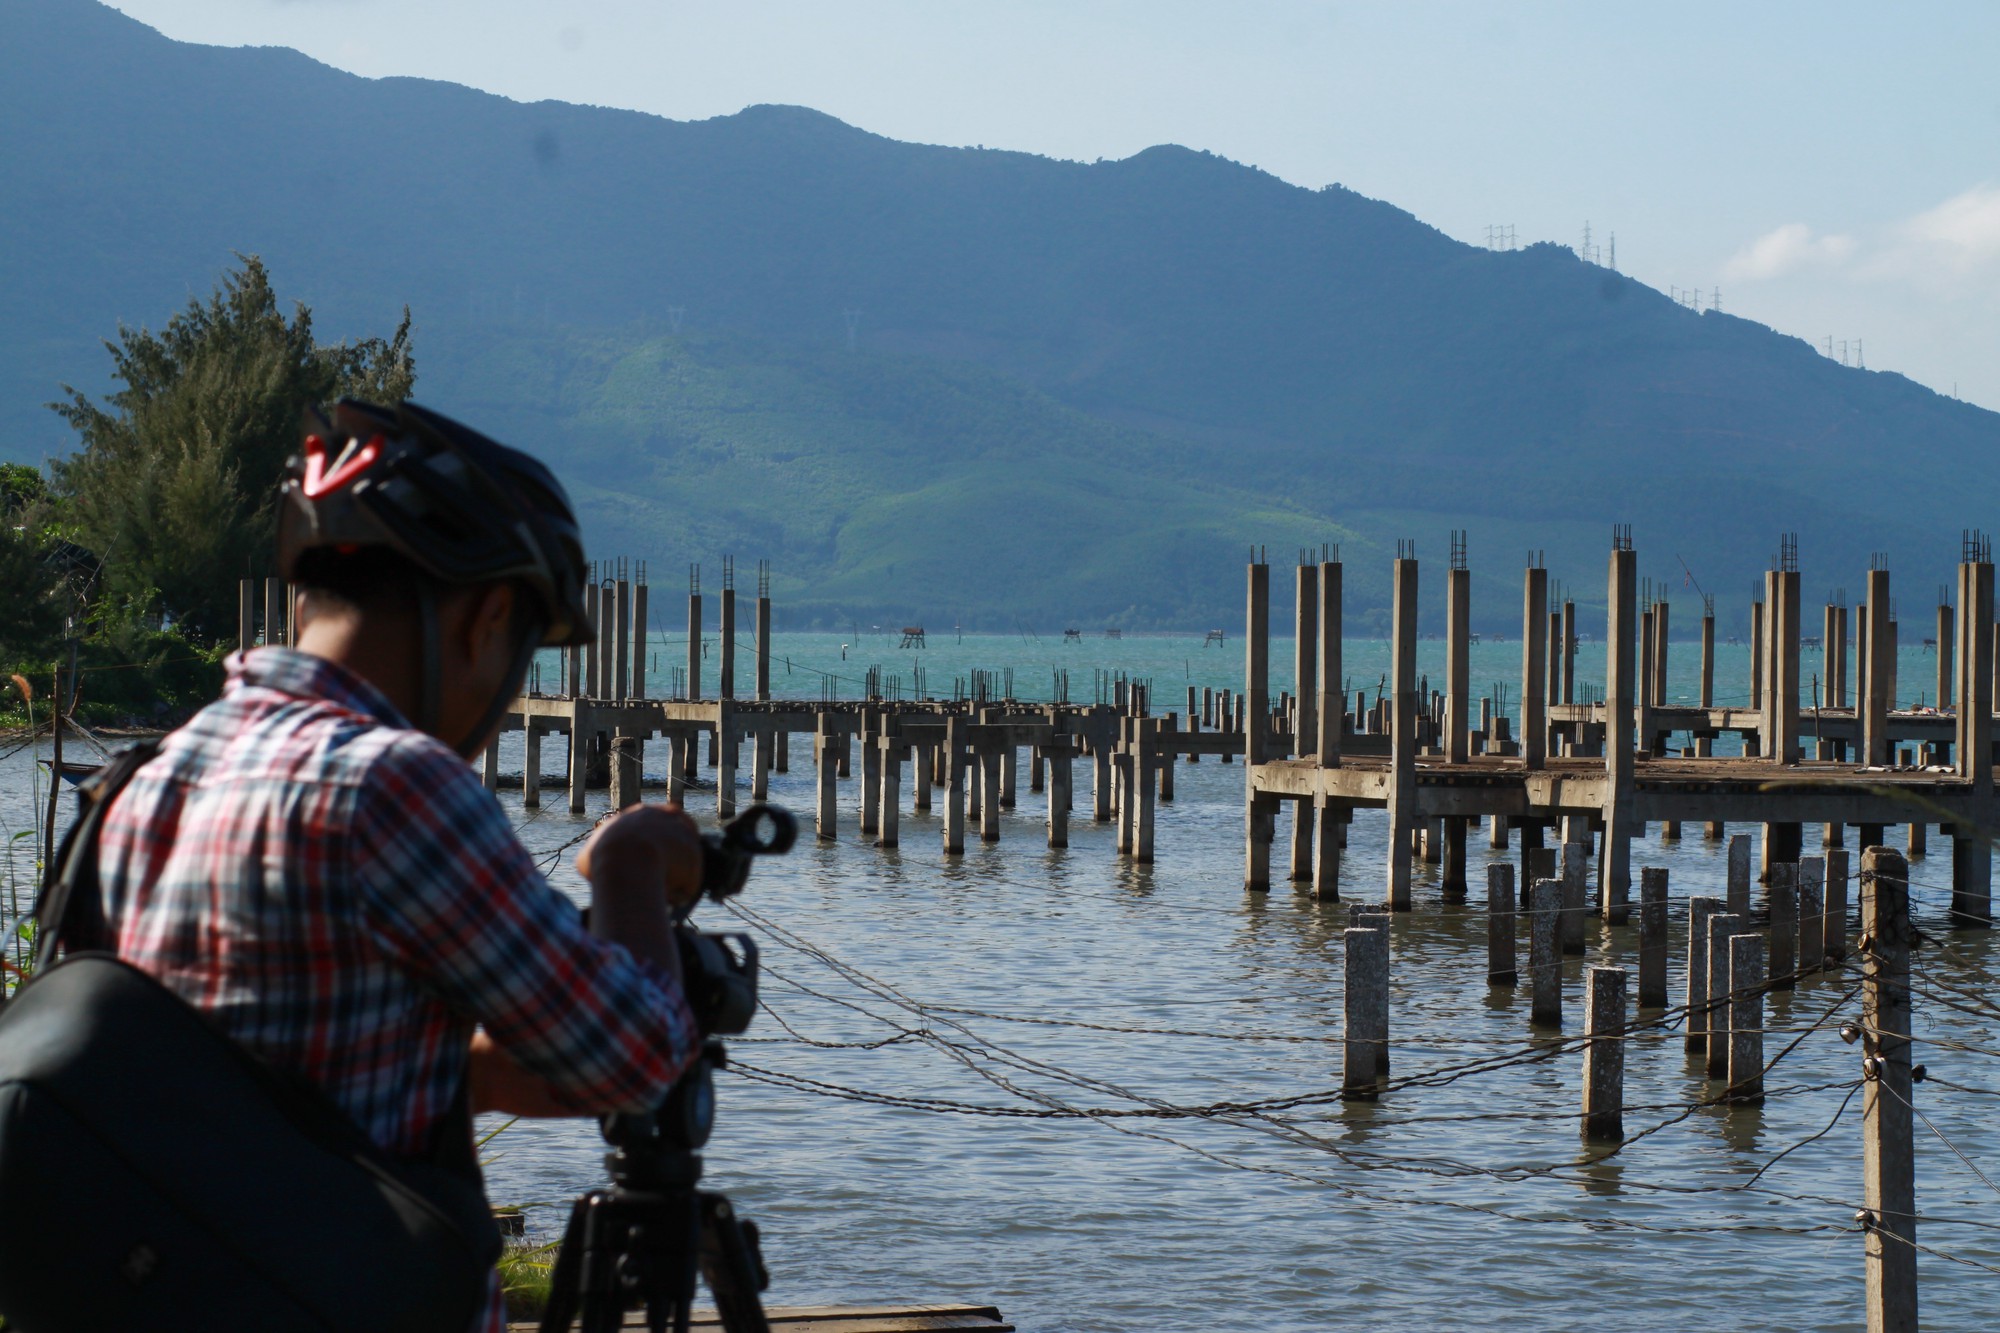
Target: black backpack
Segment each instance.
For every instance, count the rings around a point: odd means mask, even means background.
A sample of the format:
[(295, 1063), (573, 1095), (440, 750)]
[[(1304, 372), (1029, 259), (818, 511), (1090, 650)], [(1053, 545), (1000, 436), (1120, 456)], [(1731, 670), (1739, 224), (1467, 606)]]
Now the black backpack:
[(40, 944), (34, 978), (0, 1008), (0, 1310), (9, 1333), (63, 1330), (217, 1330), (466, 1333), (480, 1310), (500, 1242), (474, 1158), (464, 1088), (446, 1127), (449, 1145), (421, 1164), (389, 1159), (322, 1091), (265, 1063), (147, 974), (107, 954), (85, 952), (51, 963), (59, 938), (93, 938), (98, 927), (97, 832), (111, 799), (158, 747), (147, 745), (123, 752), (86, 784), (87, 809), (66, 838), (38, 905)]

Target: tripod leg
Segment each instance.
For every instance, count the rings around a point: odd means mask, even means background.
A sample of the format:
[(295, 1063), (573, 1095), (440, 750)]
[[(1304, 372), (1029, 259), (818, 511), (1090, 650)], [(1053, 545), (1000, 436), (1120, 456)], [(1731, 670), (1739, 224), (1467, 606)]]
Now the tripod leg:
[(551, 1274), (550, 1293), (540, 1325), (540, 1333), (567, 1333), (577, 1310), (580, 1268), (590, 1197), (586, 1195), (575, 1200)]
[(700, 1195), (702, 1209), (701, 1270), (717, 1306), (719, 1318), (725, 1333), (770, 1333), (759, 1293), (768, 1284), (754, 1224), (740, 1219), (728, 1199), (723, 1195), (705, 1192)]

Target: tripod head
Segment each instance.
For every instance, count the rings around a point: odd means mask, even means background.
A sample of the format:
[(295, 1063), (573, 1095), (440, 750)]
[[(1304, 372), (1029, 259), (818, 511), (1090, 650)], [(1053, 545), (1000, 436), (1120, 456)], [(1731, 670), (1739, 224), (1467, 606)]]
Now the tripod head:
[[(727, 1064), (721, 1037), (746, 1031), (757, 1005), (758, 955), (754, 940), (744, 932), (701, 932), (682, 920), (676, 926), (683, 988), (704, 1038), (702, 1051), (651, 1113), (604, 1116), (599, 1127), (609, 1149), (603, 1159), (612, 1183), (577, 1198), (555, 1266), (541, 1333), (565, 1333), (580, 1315), (583, 1333), (608, 1333), (621, 1327), (625, 1309), (645, 1308), (652, 1333), (687, 1333), (698, 1270), (711, 1290), (727, 1333), (769, 1333), (758, 1294), (768, 1284), (755, 1223), (739, 1218), (724, 1195), (697, 1190), (704, 1167), (699, 1152), (713, 1132), (716, 1107), (712, 1073)], [(796, 839), (796, 820), (782, 808), (759, 804), (703, 840), (702, 894), (717, 902), (742, 891), (755, 857), (788, 851)]]

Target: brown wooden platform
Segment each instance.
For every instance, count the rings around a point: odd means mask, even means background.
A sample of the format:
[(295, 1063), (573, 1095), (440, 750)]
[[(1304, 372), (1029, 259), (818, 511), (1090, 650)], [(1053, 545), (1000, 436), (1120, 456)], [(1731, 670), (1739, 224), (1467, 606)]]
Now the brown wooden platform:
[[(956, 1330), (981, 1330), (987, 1333), (1012, 1333), (1015, 1326), (1004, 1321), (996, 1307), (955, 1304), (777, 1307), (766, 1311), (768, 1322), (786, 1333), (949, 1333)], [(719, 1318), (713, 1310), (697, 1310), (691, 1323), (695, 1329), (719, 1329)], [(509, 1323), (509, 1333), (535, 1333), (536, 1323)], [(644, 1328), (642, 1316), (636, 1313), (627, 1315), (624, 1328)]]

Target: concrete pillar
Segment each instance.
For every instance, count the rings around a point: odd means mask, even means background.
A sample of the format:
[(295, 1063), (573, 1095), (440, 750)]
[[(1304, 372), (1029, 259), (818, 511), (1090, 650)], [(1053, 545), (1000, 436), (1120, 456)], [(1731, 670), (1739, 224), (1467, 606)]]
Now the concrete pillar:
[(1177, 755), (1174, 747), (1178, 737), (1178, 719), (1176, 714), (1168, 713), (1160, 722), (1159, 732), (1160, 742), (1154, 753), (1158, 777), (1158, 795), (1161, 803), (1171, 803), (1174, 799), (1175, 772)]
[(1319, 672), (1315, 718), (1317, 729), (1315, 751), (1321, 767), (1338, 767), (1346, 702), (1342, 658), (1342, 566), (1340, 562), (1324, 562), (1319, 566), (1318, 581), (1319, 605), (1316, 620), (1319, 637)]
[(878, 805), (878, 847), (894, 848), (899, 846), (900, 817), (900, 795), (903, 759), (906, 745), (893, 733), (893, 723), (877, 740), (879, 751), (878, 767), (880, 790)]
[(1047, 806), (1048, 847), (1065, 849), (1069, 843), (1069, 814), (1072, 777), (1072, 747), (1066, 737), (1055, 737), (1043, 752), (1048, 767)]
[(1316, 825), (1316, 810), (1312, 799), (1308, 797), (1287, 802), (1293, 813), (1289, 878), (1293, 883), (1310, 883), (1316, 874), (1316, 859), (1314, 853)]
[(1991, 888), (1992, 845), (1983, 830), (1974, 830), (1971, 836), (1960, 836), (1955, 827), (1953, 840), (1951, 924), (1956, 928), (1986, 928), (1992, 925)]
[(1684, 1052), (1689, 1055), (1706, 1055), (1711, 1015), (1707, 965), (1707, 924), (1710, 918), (1724, 908), (1715, 898), (1703, 896), (1694, 896), (1689, 898), (1688, 965), (1686, 970)]
[(498, 786), (498, 738), (497, 733), (484, 749), (481, 764), (481, 782), (487, 791), (496, 791)]
[(1566, 599), (1562, 608), (1563, 657), (1562, 662), (1562, 703), (1567, 705), (1575, 703), (1575, 659), (1577, 643), (1575, 608), (1574, 602)]
[[(1764, 1101), (1763, 1073), (1764, 987), (1766, 972), (1764, 940), (1756, 933), (1738, 933), (1729, 940), (1730, 1046), (1725, 1073), (1728, 1099), (1735, 1104), (1756, 1105)], [(1775, 962), (1770, 971), (1778, 972)]]
[(719, 637), (720, 641), (720, 664), (718, 694), (721, 699), (730, 700), (735, 697), (735, 590), (726, 584), (721, 593)]
[(1443, 820), (1443, 842), (1440, 884), (1442, 897), (1450, 901), (1463, 901), (1467, 895), (1467, 841), (1469, 820), (1463, 817), (1448, 817)]
[(1710, 1079), (1725, 1079), (1728, 1071), (1731, 982), (1729, 963), (1730, 939), (1752, 927), (1749, 918), (1728, 912), (1715, 912), (1708, 917), (1705, 959), (1710, 1010), (1706, 1049), (1705, 1072)]
[(677, 728), (669, 733), (668, 789), (670, 802), (685, 806), (688, 787), (689, 753), (695, 742), (689, 732), (684, 729)]
[(254, 581), (248, 577), (239, 580), (238, 610), (239, 614), (239, 652), (248, 653), (256, 644), (256, 598)]
[(538, 809), (541, 805), (540, 775), (541, 771), (541, 746), (542, 732), (535, 724), (533, 719), (524, 717), (523, 805), (528, 809)]
[(701, 684), (702, 668), (702, 599), (700, 593), (691, 593), (688, 600), (688, 631), (686, 685), (688, 702), (698, 701), (702, 696)]
[(1831, 707), (1846, 708), (1849, 702), (1850, 662), (1848, 654), (1849, 639), (1848, 630), (1848, 609), (1844, 606), (1832, 607), (1832, 633), (1827, 642), (1832, 645), (1830, 663), (1837, 676), (1837, 682), (1828, 693)]
[(761, 728), (752, 734), (752, 782), (751, 799), (755, 802), (763, 802), (769, 799), (769, 777), (774, 746), (774, 732)]
[(771, 699), (771, 598), (760, 595), (756, 600), (754, 609), (756, 654), (755, 661), (755, 697), (762, 702)]
[(966, 809), (965, 773), (965, 754), (966, 718), (954, 715), (947, 718), (945, 745), (938, 758), (939, 771), (943, 775), (946, 808), (942, 829), (945, 855), (960, 855), (964, 852)]
[(1530, 567), (1525, 571), (1523, 612), (1520, 752), (1524, 769), (1535, 770), (1545, 766), (1548, 729), (1544, 704), (1547, 691), (1547, 645), (1540, 629), (1547, 615), (1547, 571), (1539, 567)]
[(1045, 757), (1043, 747), (1035, 746), (1030, 748), (1029, 779), (1029, 795), (1042, 794), (1045, 789)]
[(1255, 791), (1256, 768), (1264, 759), (1264, 730), (1268, 707), (1269, 611), (1269, 566), (1256, 562), (1248, 566), (1247, 584), (1245, 711), (1243, 738), (1245, 762), (1245, 886), (1252, 891), (1268, 891), (1270, 884), (1270, 849), (1275, 829), (1276, 799)]
[(582, 813), (584, 809), (589, 763), (589, 751), (590, 719), (588, 706), (583, 700), (575, 700), (572, 704), (568, 735), (568, 799), (570, 813)]
[(1312, 809), (1318, 835), (1314, 848), (1312, 888), (1314, 898), (1319, 901), (1338, 901), (1343, 826), (1346, 810), (1321, 797), (1312, 798)]
[(1584, 1050), (1582, 1136), (1589, 1143), (1615, 1143), (1623, 1141), (1622, 1107), (1627, 1001), (1627, 971), (1617, 967), (1593, 966), (1585, 969), (1585, 1020), (1586, 1042)]
[(608, 695), (622, 703), (630, 695), (631, 666), (630, 611), (631, 583), (626, 579), (618, 579), (614, 583), (612, 605), (612, 652), (608, 655), (609, 681)]
[(1536, 1026), (1560, 1028), (1562, 1022), (1560, 926), (1562, 915), (1562, 887), (1560, 881), (1548, 879), (1535, 882), (1530, 891), (1530, 949), (1531, 1023)]
[(1750, 707), (1761, 714), (1764, 707), (1764, 689), (1766, 678), (1767, 653), (1766, 648), (1766, 601), (1753, 602), (1752, 610), (1750, 651), (1752, 662), (1750, 698)]
[(1767, 664), (1765, 705), (1763, 710), (1762, 749), (1773, 764), (1781, 766), (1798, 762), (1798, 720), (1800, 700), (1800, 575), (1795, 569), (1767, 572), (1766, 653)]
[[(1553, 608), (1548, 611), (1546, 629), (1546, 675), (1547, 683), (1546, 698), (1548, 705), (1552, 708), (1562, 703), (1563, 622), (1561, 612)], [(1524, 626), (1524, 636), (1530, 633), (1541, 634), (1539, 626), (1533, 629)], [(1525, 892), (1521, 899), (1523, 910), (1526, 905)]]
[(610, 770), (610, 803), (613, 809), (622, 810), (641, 801), (641, 781), (643, 768), (642, 745), (638, 738), (625, 734), (621, 731), (613, 737)]
[(932, 807), (932, 790), (936, 782), (936, 770), (937, 748), (934, 743), (919, 742), (914, 746), (912, 783), (913, 789), (913, 809), (917, 811), (929, 811)]
[(836, 769), (837, 777), (843, 779), (851, 777), (851, 746), (849, 733), (844, 730), (839, 733), (836, 742)]
[(1344, 1012), (1345, 1028), (1342, 1095), (1346, 1099), (1372, 1100), (1377, 1096), (1379, 1076), (1388, 1059), (1389, 933), (1385, 926), (1353, 926), (1344, 931)]
[(1091, 743), (1091, 754), (1093, 765), (1093, 822), (1100, 823), (1109, 821), (1112, 815), (1113, 779), (1112, 760), (1113, 742), (1101, 731)]
[(1422, 703), (1417, 692), (1416, 657), (1418, 598), (1418, 562), (1413, 558), (1399, 558), (1394, 561), (1392, 581), (1392, 642), (1391, 671), (1394, 703), (1391, 712), (1391, 770), (1388, 797), (1389, 835), (1386, 861), (1387, 905), (1394, 911), (1406, 911), (1412, 906), (1410, 849), (1417, 818), (1416, 749), (1416, 722)]
[(287, 642), (286, 633), (288, 621), (284, 579), (266, 577), (263, 586), (264, 616), (264, 641), (266, 646), (285, 646)]
[(1132, 852), (1135, 860), (1142, 864), (1151, 864), (1154, 858), (1154, 836), (1156, 817), (1156, 802), (1155, 755), (1160, 719), (1146, 717), (1134, 720), (1135, 745), (1131, 760), (1133, 767), (1132, 793), (1135, 801), (1135, 810)]
[(1883, 569), (1870, 569), (1867, 582), (1868, 594), (1866, 637), (1867, 675), (1862, 720), (1862, 762), (1869, 766), (1884, 766), (1890, 761), (1887, 721), (1891, 703), (1888, 692), (1892, 688), (1893, 676), (1889, 659), (1891, 648), (1888, 630), (1889, 572)]
[(992, 843), (1000, 840), (1000, 820), (999, 753), (993, 749), (977, 755), (980, 766), (980, 836), (982, 841)]
[(1630, 842), (1635, 821), (1634, 800), (1633, 708), (1636, 682), (1636, 553), (1628, 548), (1611, 551), (1608, 570), (1606, 764), (1609, 792), (1603, 814), (1605, 829), (1599, 872), (1600, 906), (1604, 918), (1613, 925), (1624, 924), (1630, 892)]
[(1515, 986), (1518, 981), (1516, 916), (1513, 867), (1507, 863), (1489, 865), (1487, 869), (1488, 886), (1487, 905), (1488, 964), (1487, 979), (1489, 986)]
[(1585, 920), (1589, 912), (1587, 874), (1592, 848), (1588, 842), (1565, 842), (1561, 849), (1560, 873), (1563, 889), (1560, 937), (1562, 954), (1579, 957), (1585, 950)]
[(1913, 822), (1907, 826), (1906, 859), (1913, 860), (1927, 858), (1927, 825), (1922, 822)]
[(1951, 708), (1954, 698), (1953, 652), (1955, 619), (1953, 606), (1941, 603), (1937, 609), (1935, 639), (1935, 704), (1940, 711)]
[(875, 838), (880, 829), (881, 775), (882, 755), (879, 717), (865, 708), (862, 714), (862, 732), (860, 740), (863, 772), (861, 786), (860, 834), (865, 838)]
[(1865, 602), (1854, 608), (1856, 630), (1854, 639), (1855, 687), (1853, 693), (1853, 706), (1855, 710), (1855, 731), (1856, 741), (1855, 762), (1866, 764), (1866, 755), (1864, 730), (1868, 692), (1869, 668), (1872, 650), (1868, 629), (1868, 609)]
[(1956, 719), (1954, 757), (1957, 776), (1972, 783), (1975, 794), (1986, 797), (1993, 791), (1992, 738), (1994, 642), (1994, 566), (1989, 562), (1963, 562), (1958, 569), (1959, 611), (1959, 706)]
[(816, 715), (814, 739), (814, 752), (816, 776), (816, 831), (819, 838), (831, 840), (837, 838), (837, 744), (845, 741), (844, 732), (835, 731), (835, 718), (823, 712)]
[(1472, 703), (1470, 680), (1470, 572), (1464, 568), (1451, 568), (1447, 572), (1446, 708), (1443, 751), (1448, 763), (1465, 763), (1469, 756), (1469, 738)]
[(1665, 707), (1667, 703), (1667, 689), (1670, 634), (1670, 604), (1663, 600), (1655, 604), (1653, 626), (1655, 645), (1651, 660), (1652, 676), (1650, 690), (1652, 704), (1657, 707)]
[(1000, 749), (998, 756), (998, 799), (1001, 809), (1015, 809), (1017, 804), (1017, 749), (1010, 743)]
[(1668, 871), (1661, 867), (1647, 867), (1641, 870), (1639, 934), (1638, 1007), (1642, 1010), (1664, 1009), (1668, 1002), (1667, 964), (1668, 954)]
[(775, 733), (774, 760), (774, 771), (780, 773), (789, 773), (789, 730), (781, 729)]
[(717, 795), (717, 813), (724, 821), (737, 814), (736, 773), (738, 743), (726, 704), (721, 711), (717, 729), (717, 749), (714, 770)]
[(1318, 739), (1317, 712), (1319, 702), (1318, 659), (1319, 565), (1303, 563), (1298, 566), (1295, 638), (1295, 708), (1293, 732), (1293, 754), (1303, 757), (1312, 753)]

